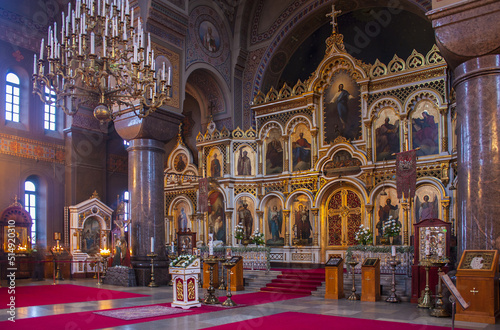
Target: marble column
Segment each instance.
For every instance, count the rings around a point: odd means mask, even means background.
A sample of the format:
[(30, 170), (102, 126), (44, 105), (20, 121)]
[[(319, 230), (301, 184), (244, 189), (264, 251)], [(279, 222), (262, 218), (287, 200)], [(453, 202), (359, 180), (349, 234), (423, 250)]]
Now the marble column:
[(457, 152), (458, 156), (457, 193), (457, 224), (458, 258), (465, 249), (500, 249), (500, 223), (497, 216), (500, 212), (500, 203), (498, 202), (500, 173), (500, 33), (500, 2), (492, 0), (479, 0), (475, 1), (464, 1), (428, 12), (427, 16), (431, 19), (435, 32), (437, 44), (450, 67), (455, 70), (453, 83), (456, 93), (457, 123)]
[(131, 260), (135, 273), (138, 285), (143, 286), (148, 285), (150, 280), (150, 265), (151, 259), (146, 256), (152, 252), (151, 238), (154, 238), (154, 253), (158, 255), (155, 261), (155, 282), (160, 285), (168, 283), (168, 271), (165, 250), (164, 206), (164, 172), (165, 142), (175, 137), (178, 131), (178, 126), (182, 119), (181, 115), (163, 109), (159, 109), (147, 117), (141, 119), (130, 113), (115, 120), (115, 127), (119, 135), (130, 142), (128, 149), (128, 186), (130, 194), (130, 212), (131, 224), (130, 228), (131, 242)]

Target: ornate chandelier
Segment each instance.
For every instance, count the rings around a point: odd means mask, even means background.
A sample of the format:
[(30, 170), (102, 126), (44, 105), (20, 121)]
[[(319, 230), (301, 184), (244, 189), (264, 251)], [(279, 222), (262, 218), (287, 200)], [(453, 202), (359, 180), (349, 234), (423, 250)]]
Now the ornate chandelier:
[(42, 39), (39, 59), (34, 55), (33, 93), (37, 93), (42, 101), (50, 104), (54, 103), (68, 115), (72, 116), (83, 107), (94, 108), (94, 116), (102, 122), (113, 120), (117, 117), (130, 112), (141, 118), (148, 116), (169, 99), (171, 84), (171, 69), (164, 64), (156, 73), (154, 52), (151, 48), (150, 34), (145, 35), (139, 17), (134, 28), (134, 13), (129, 4), (129, 0), (77, 0), (74, 10), (68, 3), (68, 14), (62, 13), (62, 22), (59, 29), (57, 23), (48, 28), (48, 42)]

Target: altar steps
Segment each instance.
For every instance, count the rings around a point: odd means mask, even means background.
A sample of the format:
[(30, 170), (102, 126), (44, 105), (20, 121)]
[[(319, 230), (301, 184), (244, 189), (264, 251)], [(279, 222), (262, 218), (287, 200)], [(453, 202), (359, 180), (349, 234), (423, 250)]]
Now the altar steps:
[(264, 287), (260, 289), (261, 291), (289, 293), (310, 295), (320, 287), (325, 280), (325, 276), (324, 269), (287, 269), (281, 270), (281, 274), (279, 275)]

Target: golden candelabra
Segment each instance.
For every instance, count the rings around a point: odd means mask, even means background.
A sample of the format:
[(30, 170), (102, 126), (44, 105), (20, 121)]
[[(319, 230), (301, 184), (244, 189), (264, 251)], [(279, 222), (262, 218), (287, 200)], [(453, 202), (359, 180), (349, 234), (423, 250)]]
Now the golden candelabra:
[(154, 260), (157, 256), (157, 254), (152, 253), (147, 255), (147, 256), (151, 258), (151, 270), (150, 283), (147, 285), (150, 287), (157, 287), (159, 286), (155, 283), (154, 270)]
[(210, 279), (209, 286), (207, 290), (207, 295), (203, 302), (206, 304), (220, 304), (220, 303), (219, 299), (215, 296), (215, 289), (213, 286), (213, 277), (214, 265), (218, 263), (219, 259), (218, 258), (213, 256), (209, 256), (209, 257), (204, 259), (204, 262), (208, 264), (209, 266), (210, 275)]
[(67, 16), (62, 12), (62, 23), (48, 27), (47, 43), (42, 38), (39, 59), (35, 53), (33, 67), (33, 93), (38, 95), (43, 102), (58, 106), (68, 115), (74, 115), (81, 107), (94, 108), (94, 116), (102, 122), (113, 120), (117, 117), (132, 112), (140, 118), (144, 118), (161, 106), (169, 99), (171, 84), (171, 69), (163, 64), (157, 73), (154, 53), (149, 34), (145, 35), (139, 17), (134, 27), (134, 12), (127, 0), (77, 0), (74, 9), (68, 4)]
[(420, 261), (420, 265), (425, 267), (426, 275), (426, 283), (425, 288), (422, 293), (420, 298), (418, 300), (418, 307), (421, 308), (431, 308), (432, 306), (432, 300), (431, 291), (429, 287), (429, 275), (430, 267), (432, 266), (432, 262), (430, 260), (429, 256), (425, 256), (427, 257), (425, 258)]
[(360, 297), (357, 293), (356, 295), (355, 278), (355, 273), (354, 268), (358, 263), (358, 261), (356, 261), (352, 260), (354, 261), (349, 261), (348, 263), (351, 269), (352, 277), (352, 287), (351, 291), (352, 291), (351, 295), (346, 299), (350, 300), (359, 300), (360, 298)]
[(58, 257), (62, 255), (64, 253), (64, 249), (63, 247), (59, 245), (59, 241), (57, 241), (57, 245), (52, 248), (51, 250), (54, 256), (54, 283), (55, 285), (55, 280), (64, 280), (61, 274), (60, 270), (60, 266), (58, 261)]
[(391, 290), (390, 296), (386, 299), (386, 302), (396, 303), (400, 302), (399, 298), (396, 293), (396, 279), (395, 281), (396, 266), (401, 263), (400, 262), (399, 260), (396, 260), (396, 256), (392, 255), (392, 260), (389, 261), (389, 265), (391, 266), (392, 271)]
[(441, 258), (436, 260), (432, 260), (432, 265), (438, 267), (438, 291), (436, 297), (435, 307), (431, 309), (430, 315), (436, 317), (449, 317), (450, 315), (443, 306), (444, 306), (442, 291), (442, 282), (441, 278), (442, 268), (450, 261), (445, 257), (441, 257)]
[(100, 283), (102, 284), (107, 274), (108, 263), (107, 260), (111, 254), (109, 249), (101, 249), (100, 252), (100, 254), (103, 260), (102, 259), (103, 267), (103, 273), (101, 277), (100, 278)]
[(231, 270), (236, 264), (236, 263), (228, 261), (221, 264), (225, 267), (227, 274), (227, 291), (226, 295), (227, 299), (221, 304), (224, 306), (228, 306), (233, 307), (238, 305), (230, 298), (232, 297), (231, 290), (230, 280), (231, 274)]

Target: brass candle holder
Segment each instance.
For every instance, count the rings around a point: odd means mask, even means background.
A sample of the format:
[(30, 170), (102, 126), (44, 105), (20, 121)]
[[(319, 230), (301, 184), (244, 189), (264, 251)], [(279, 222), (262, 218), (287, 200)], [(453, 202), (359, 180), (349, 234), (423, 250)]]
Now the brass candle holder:
[(103, 284), (103, 282), (107, 274), (108, 263), (107, 261), (109, 257), (111, 254), (109, 249), (101, 249), (100, 252), (100, 254), (103, 260), (102, 259), (103, 265), (103, 273), (101, 277), (100, 278), (100, 283)]
[[(225, 277), (225, 273), (223, 270), (222, 273), (221, 282), (218, 288), (220, 290), (226, 290)], [(224, 261), (224, 259), (219, 259), (222, 261)], [(223, 265), (225, 263), (222, 263), (222, 267)]]
[(226, 296), (227, 298), (222, 305), (224, 306), (228, 306), (233, 307), (238, 305), (230, 298), (232, 297), (231, 290), (230, 282), (231, 274), (231, 269), (237, 264), (227, 261), (229, 262), (224, 262), (222, 265), (226, 268), (227, 276), (227, 291)]
[(207, 295), (203, 302), (206, 304), (220, 304), (220, 303), (219, 299), (215, 296), (215, 289), (213, 286), (213, 275), (214, 265), (218, 263), (219, 259), (213, 256), (210, 256), (203, 261), (209, 265), (209, 269), (210, 277), (209, 286), (207, 290)]
[(355, 261), (353, 260), (348, 262), (351, 268), (352, 278), (352, 290), (351, 288), (352, 293), (351, 294), (347, 299), (352, 301), (359, 300), (360, 300), (360, 297), (357, 293), (356, 295), (355, 279), (355, 275), (354, 268), (358, 263), (358, 261)]
[(444, 258), (433, 260), (432, 261), (433, 266), (439, 267), (438, 268), (438, 291), (436, 297), (435, 307), (431, 309), (430, 315), (436, 317), (449, 317), (450, 315), (443, 306), (444, 306), (443, 298), (442, 293), (442, 282), (440, 274), (442, 273), (442, 267), (446, 265), (449, 261), (445, 256)]
[(389, 296), (386, 300), (386, 302), (395, 303), (401, 302), (400, 301), (400, 300), (396, 293), (396, 282), (395, 278), (396, 268), (399, 263), (400, 265), (400, 260), (396, 260), (396, 256), (392, 256), (392, 260), (389, 261), (389, 265), (391, 266), (392, 272), (391, 288), (391, 292)]
[(154, 260), (157, 256), (157, 254), (152, 253), (147, 255), (147, 256), (151, 258), (151, 272), (150, 283), (147, 285), (150, 287), (157, 287), (159, 286), (155, 283), (154, 272)]
[(426, 275), (426, 284), (425, 288), (422, 292), (421, 296), (418, 301), (418, 307), (421, 308), (431, 308), (432, 306), (432, 299), (431, 292), (429, 286), (429, 271), (432, 264), (428, 255), (426, 258), (420, 261), (420, 265), (424, 267), (425, 267)]

